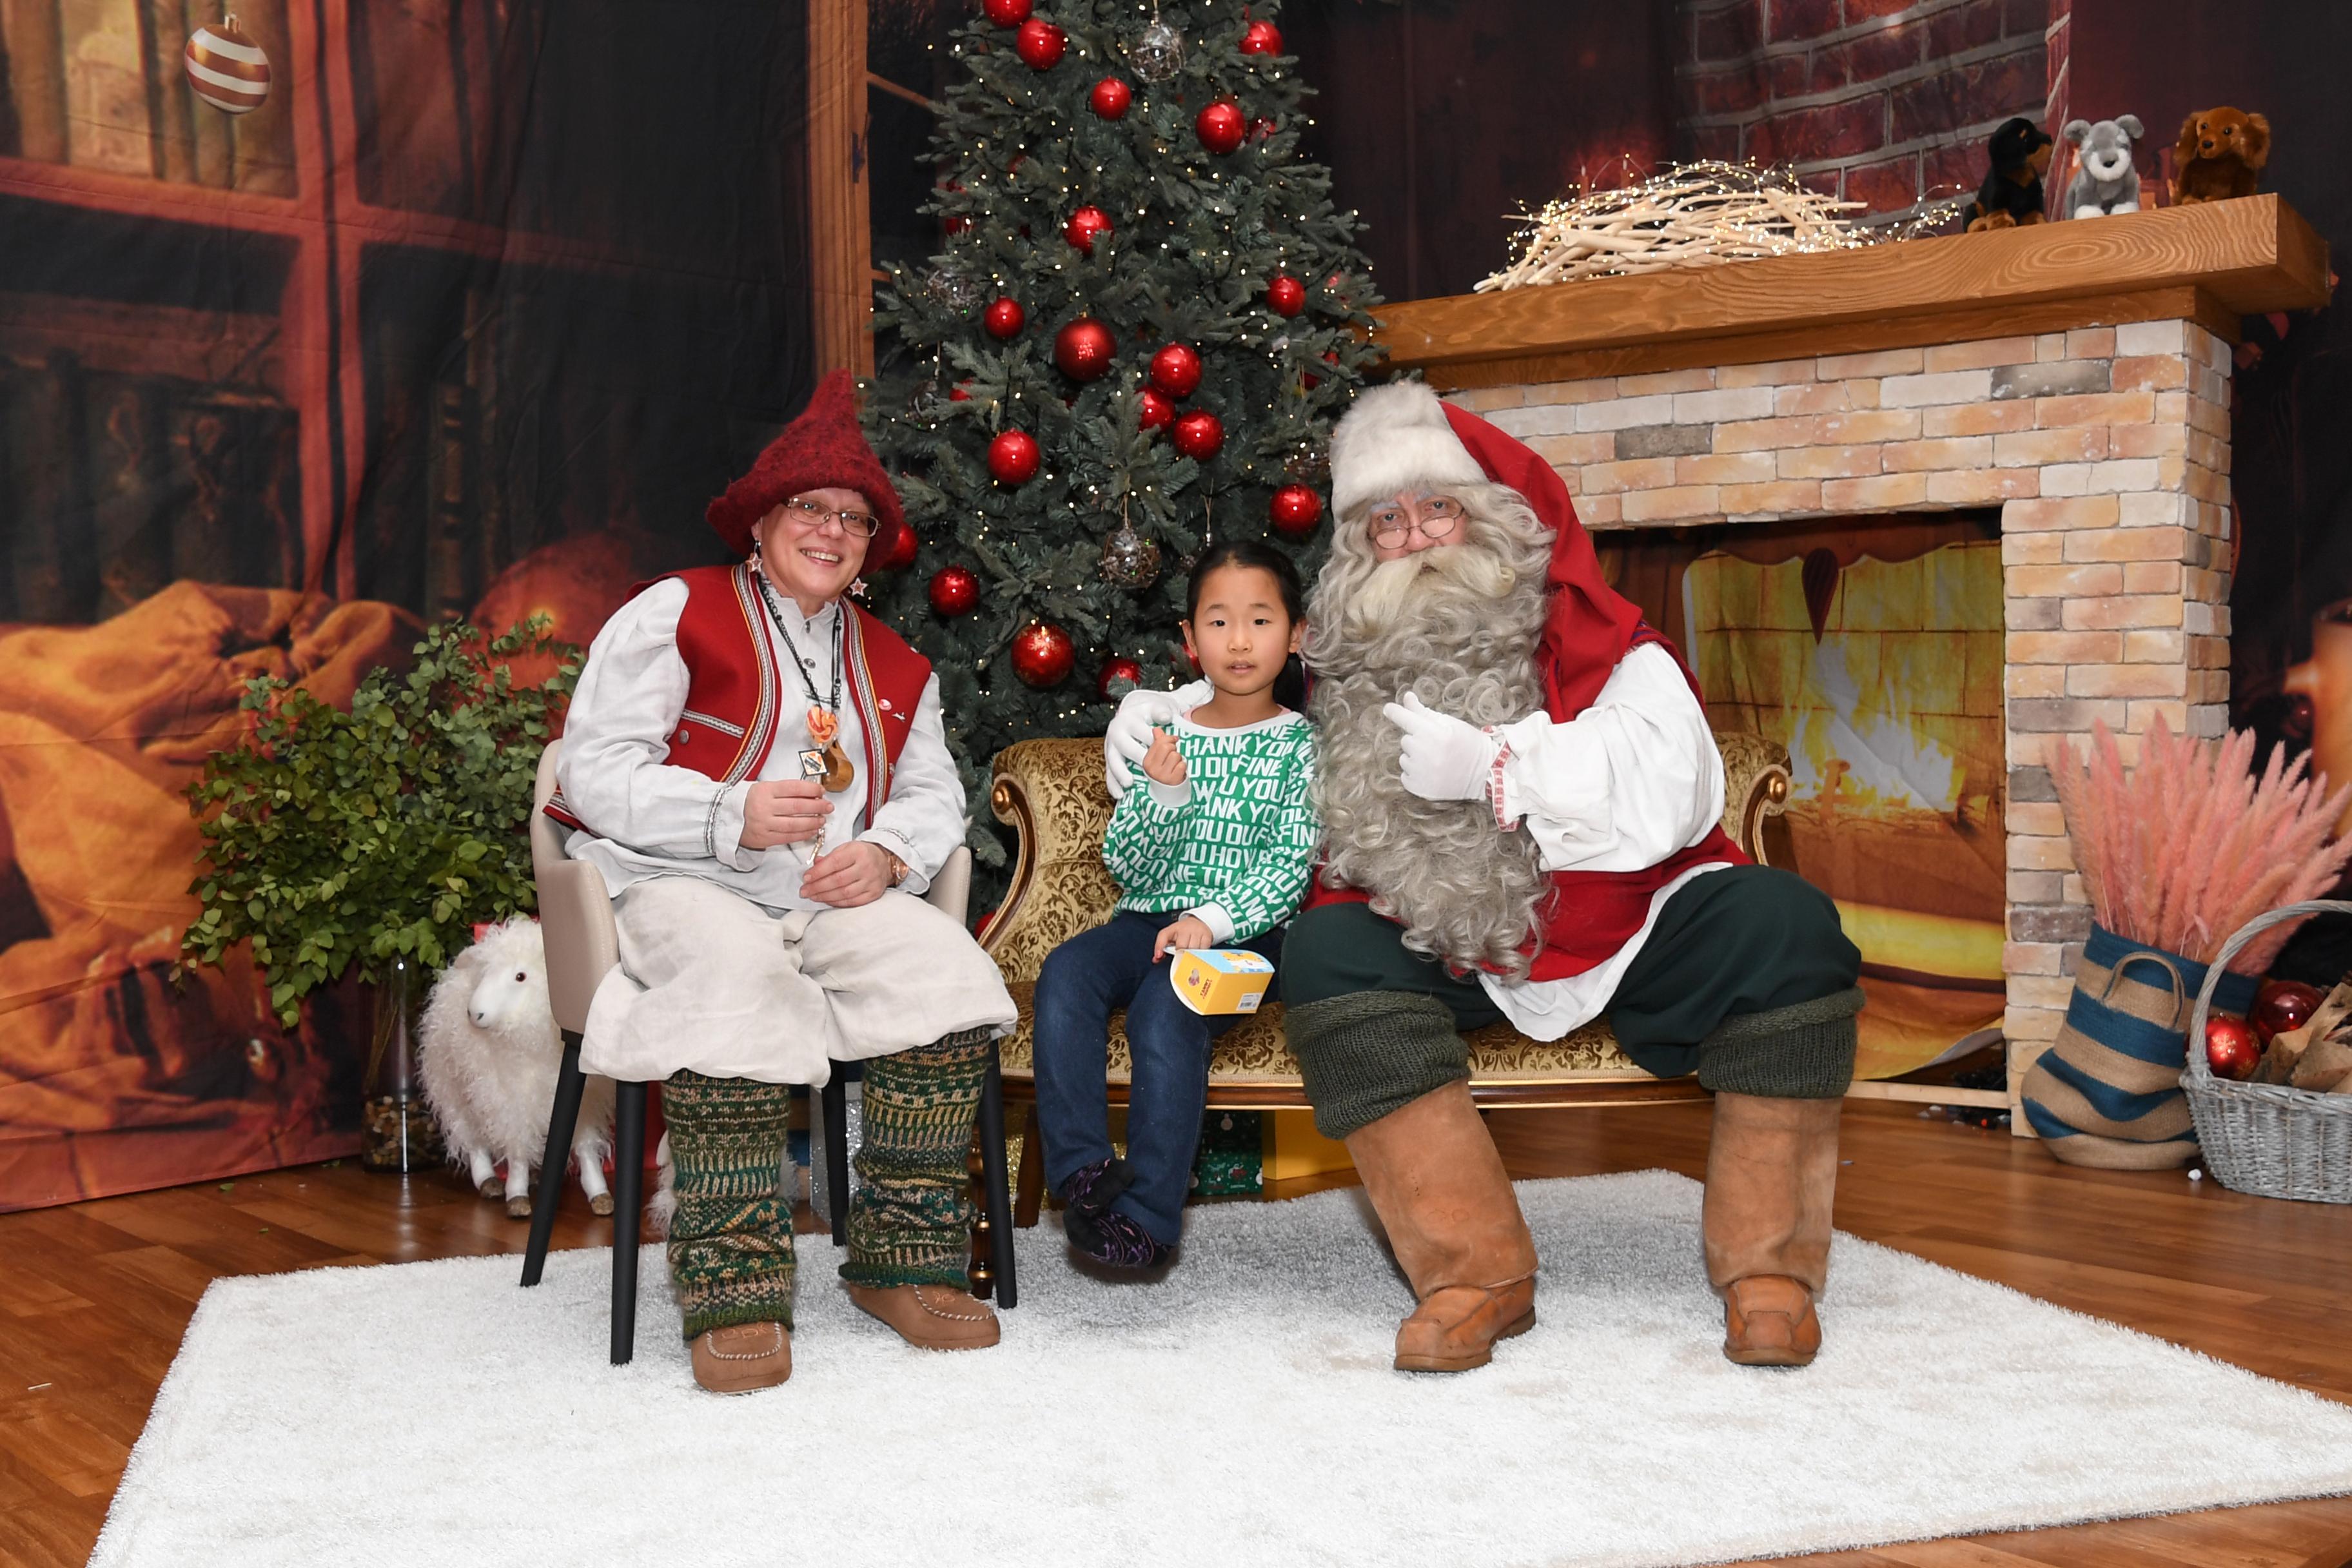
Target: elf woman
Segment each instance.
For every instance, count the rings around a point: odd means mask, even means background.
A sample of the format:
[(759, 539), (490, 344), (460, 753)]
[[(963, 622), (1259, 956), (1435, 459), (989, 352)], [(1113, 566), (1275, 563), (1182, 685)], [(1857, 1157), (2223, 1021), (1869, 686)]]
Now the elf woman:
[[(1082, 1254), (1111, 1267), (1149, 1268), (1166, 1259), (1178, 1241), (1206, 1093), (1210, 1039), (1233, 1021), (1192, 1013), (1169, 982), (1173, 950), (1244, 945), (1278, 963), (1281, 929), (1305, 892), (1318, 836), (1310, 797), (1313, 735), (1301, 713), (1304, 678), (1295, 658), (1304, 628), (1301, 584), (1288, 557), (1258, 542), (1217, 546), (1195, 564), (1183, 634), (1212, 693), (1155, 738), (1141, 767), (1149, 787), (1126, 789), (1107, 829), (1104, 859), (1124, 891), (1109, 921), (1062, 943), (1045, 962), (1035, 992), (1034, 1042), (1038, 1110), (1048, 1179), (1066, 1199), (1065, 1235)], [(1126, 1157), (1114, 1157), (1107, 1129), (1107, 1034), (1110, 1011), (1124, 1006), (1132, 1063)]]
[(822, 382), (809, 406), (707, 511), (740, 563), (683, 571), (647, 584), (616, 612), (595, 638), (569, 709), (553, 816), (573, 826), (566, 853), (598, 866), (614, 898), (621, 966), (597, 992), (583, 1040), (583, 1067), (619, 1079), (662, 1081), (677, 1203), (667, 1251), (697, 1382), (723, 1394), (774, 1385), (789, 1376), (793, 1258), (789, 1205), (779, 1191), (792, 1084), (823, 1085), (833, 1059), (866, 1060), (863, 1135), (842, 1274), (856, 1304), (920, 1347), (958, 1350), (996, 1343), (994, 1314), (964, 1289), (968, 1219), (963, 1167), (990, 1045), (1017, 1016), (995, 966), (958, 922), (917, 897), (966, 835), (966, 796), (943, 734), (939, 683), (924, 658), (844, 596), (870, 552), (886, 557), (904, 522), (899, 499), (858, 428), (846, 372)]

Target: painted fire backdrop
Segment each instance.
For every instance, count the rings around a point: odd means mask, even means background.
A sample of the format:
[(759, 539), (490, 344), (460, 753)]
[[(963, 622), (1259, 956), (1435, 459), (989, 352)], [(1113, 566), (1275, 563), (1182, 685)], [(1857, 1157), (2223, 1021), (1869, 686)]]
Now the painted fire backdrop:
[(1715, 723), (1762, 734), (1789, 747), (1793, 773), (1790, 806), (1768, 837), (1768, 853), (1831, 894), (1864, 959), (1861, 1075), (1883, 1078), (1915, 1069), (2001, 1020), (2004, 882), (2001, 571), (1997, 520), (1964, 514), (1933, 521), (1603, 534), (1600, 544), (1619, 585), (1690, 654)]

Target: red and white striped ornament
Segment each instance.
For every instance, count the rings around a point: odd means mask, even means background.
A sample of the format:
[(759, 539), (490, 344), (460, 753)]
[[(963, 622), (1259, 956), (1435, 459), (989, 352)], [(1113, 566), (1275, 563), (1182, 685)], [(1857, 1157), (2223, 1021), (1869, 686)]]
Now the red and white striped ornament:
[(260, 107), (268, 99), (272, 69), (265, 51), (236, 26), (235, 15), (226, 15), (217, 26), (199, 26), (190, 36), (184, 53), (184, 68), (191, 89), (200, 100), (231, 115), (241, 115)]

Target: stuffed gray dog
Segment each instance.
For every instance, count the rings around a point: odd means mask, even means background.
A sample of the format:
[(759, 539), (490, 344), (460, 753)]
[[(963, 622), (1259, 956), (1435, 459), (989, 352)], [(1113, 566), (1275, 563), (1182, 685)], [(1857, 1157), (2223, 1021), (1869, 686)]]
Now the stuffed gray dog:
[(2114, 120), (2094, 123), (2077, 119), (2063, 126), (2063, 138), (2080, 149), (2078, 168), (2067, 190), (2064, 206), (2067, 216), (2076, 219), (2139, 211), (2139, 180), (2133, 159), (2132, 142), (2143, 134), (2142, 123), (2127, 113)]

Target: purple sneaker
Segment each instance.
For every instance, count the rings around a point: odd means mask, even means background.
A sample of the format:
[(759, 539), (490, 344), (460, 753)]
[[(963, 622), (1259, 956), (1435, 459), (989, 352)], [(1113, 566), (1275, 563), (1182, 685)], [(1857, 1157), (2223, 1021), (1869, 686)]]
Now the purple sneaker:
[(1065, 1210), (1063, 1222), (1066, 1239), (1082, 1255), (1108, 1267), (1142, 1269), (1165, 1262), (1174, 1250), (1154, 1240), (1133, 1218), (1108, 1206), (1129, 1186), (1131, 1178), (1122, 1161), (1114, 1158), (1081, 1168), (1064, 1184)]

